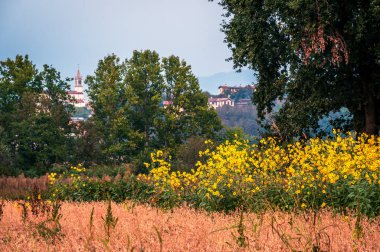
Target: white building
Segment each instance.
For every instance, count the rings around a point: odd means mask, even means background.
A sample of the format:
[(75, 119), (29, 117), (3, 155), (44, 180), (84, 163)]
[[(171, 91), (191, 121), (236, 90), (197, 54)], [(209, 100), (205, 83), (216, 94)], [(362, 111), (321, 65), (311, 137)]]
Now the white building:
[(229, 98), (216, 98), (210, 97), (212, 98), (208, 98), (208, 104), (216, 109), (217, 108), (222, 107), (226, 105), (231, 106), (233, 107), (234, 105), (234, 100), (233, 100)]

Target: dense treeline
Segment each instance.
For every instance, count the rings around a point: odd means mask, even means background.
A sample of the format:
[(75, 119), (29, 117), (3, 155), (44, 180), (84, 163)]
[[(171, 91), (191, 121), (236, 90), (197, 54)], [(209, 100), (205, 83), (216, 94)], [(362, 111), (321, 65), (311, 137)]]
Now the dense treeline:
[(86, 78), (89, 89), (88, 93), (94, 112), (90, 119), (82, 123), (72, 123), (70, 119), (75, 109), (67, 102), (70, 98), (66, 94), (69, 88), (68, 80), (63, 80), (57, 70), (45, 64), (40, 71), (27, 56), (20, 56), (0, 62), (0, 174), (15, 175), (22, 172), (30, 176), (45, 174), (54, 164), (71, 163), (106, 164), (135, 163), (135, 172), (143, 171), (142, 161), (149, 159), (149, 153), (158, 147), (167, 149), (174, 157), (179, 146), (183, 146), (190, 138), (196, 136), (208, 138), (215, 138), (222, 127), (216, 111), (208, 107), (206, 95), (201, 92), (198, 81), (191, 71), (191, 67), (184, 61), (174, 56), (161, 59), (155, 51), (134, 51), (131, 58), (122, 61), (115, 55), (110, 55), (99, 61), (97, 68), (94, 73)]

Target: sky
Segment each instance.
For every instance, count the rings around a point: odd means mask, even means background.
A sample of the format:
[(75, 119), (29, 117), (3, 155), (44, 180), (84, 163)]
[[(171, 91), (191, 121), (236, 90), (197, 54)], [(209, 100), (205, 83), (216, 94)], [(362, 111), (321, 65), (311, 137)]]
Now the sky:
[(217, 3), (206, 0), (0, 0), (0, 59), (13, 58), (18, 54), (28, 54), (33, 63), (40, 67), (44, 64), (51, 65), (61, 72), (61, 77), (72, 77), (76, 72), (78, 65), (83, 75), (91, 74), (95, 71), (98, 61), (107, 55), (113, 53), (123, 59), (131, 57), (133, 50), (143, 50), (147, 49), (156, 50), (160, 56), (168, 56), (173, 54), (185, 60), (192, 66), (193, 72), (198, 77), (209, 76), (222, 72), (229, 72), (233, 71), (232, 63), (224, 60), (232, 55), (224, 41), (224, 34), (220, 31), (223, 9)]

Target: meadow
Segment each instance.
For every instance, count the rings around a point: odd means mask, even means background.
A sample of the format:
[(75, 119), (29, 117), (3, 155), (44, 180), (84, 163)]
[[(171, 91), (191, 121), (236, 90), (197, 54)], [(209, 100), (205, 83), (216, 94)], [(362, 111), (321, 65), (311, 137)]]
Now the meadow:
[(380, 231), (379, 221), (370, 221), (366, 219), (362, 220), (363, 233), (360, 239), (354, 238), (355, 228), (355, 217), (351, 215), (335, 215), (326, 210), (321, 213), (315, 226), (307, 214), (295, 214), (269, 211), (261, 214), (234, 212), (229, 214), (215, 212), (211, 213), (197, 210), (184, 206), (175, 208), (171, 211), (166, 211), (147, 205), (137, 204), (129, 201), (121, 204), (112, 204), (112, 216), (117, 220), (115, 226), (110, 228), (109, 237), (106, 230), (107, 202), (77, 203), (63, 203), (60, 210), (59, 231), (54, 231), (53, 225), (45, 229), (41, 223), (45, 223), (49, 216), (40, 214), (36, 216), (30, 213), (24, 222), (22, 215), (22, 207), (16, 206), (15, 202), (5, 202), (3, 209), (4, 213), (1, 221), (0, 238), (0, 251), (7, 251), (313, 251), (313, 242), (318, 241), (320, 251), (379, 251), (380, 245), (379, 235)]

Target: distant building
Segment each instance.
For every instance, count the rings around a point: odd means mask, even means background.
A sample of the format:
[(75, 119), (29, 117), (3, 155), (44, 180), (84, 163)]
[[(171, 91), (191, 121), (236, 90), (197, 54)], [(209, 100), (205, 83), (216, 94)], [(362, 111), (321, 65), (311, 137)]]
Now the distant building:
[(221, 107), (225, 106), (225, 105), (234, 107), (234, 100), (233, 100), (229, 98), (219, 98), (211, 97), (207, 99), (210, 106), (214, 107), (215, 109)]
[(84, 89), (82, 83), (82, 77), (79, 70), (78, 68), (77, 73), (74, 79), (75, 83), (74, 90), (69, 91), (67, 92), (70, 96), (72, 100), (69, 102), (72, 104), (76, 107), (86, 107), (86, 104), (84, 96)]
[(229, 86), (226, 84), (225, 84), (218, 87), (220, 95), (230, 95), (239, 92), (241, 90), (245, 89), (249, 90), (253, 92), (255, 89), (256, 88), (252, 85), (241, 86)]

